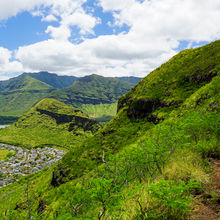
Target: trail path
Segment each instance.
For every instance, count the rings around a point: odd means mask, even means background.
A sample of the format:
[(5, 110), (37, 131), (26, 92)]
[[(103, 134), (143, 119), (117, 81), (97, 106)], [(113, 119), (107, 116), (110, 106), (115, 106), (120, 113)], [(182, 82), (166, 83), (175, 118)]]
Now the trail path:
[(193, 214), (190, 219), (197, 220), (220, 220), (220, 159), (213, 159), (211, 163), (212, 163), (212, 166), (213, 170), (211, 175), (211, 179), (212, 183), (207, 185), (205, 192), (204, 194), (199, 195), (196, 204), (198, 205), (198, 209)]

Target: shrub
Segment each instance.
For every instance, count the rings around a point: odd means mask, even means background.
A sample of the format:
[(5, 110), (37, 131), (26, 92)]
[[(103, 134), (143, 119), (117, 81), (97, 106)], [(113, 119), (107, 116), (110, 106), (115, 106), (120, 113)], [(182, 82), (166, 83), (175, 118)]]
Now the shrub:
[(200, 184), (194, 180), (190, 180), (187, 184), (183, 181), (176, 182), (171, 180), (162, 180), (149, 186), (147, 192), (147, 204), (144, 215), (144, 217), (142, 212), (142, 217), (145, 219), (184, 219), (189, 212), (194, 208), (191, 206), (192, 198), (190, 195), (190, 192), (196, 189), (200, 188)]

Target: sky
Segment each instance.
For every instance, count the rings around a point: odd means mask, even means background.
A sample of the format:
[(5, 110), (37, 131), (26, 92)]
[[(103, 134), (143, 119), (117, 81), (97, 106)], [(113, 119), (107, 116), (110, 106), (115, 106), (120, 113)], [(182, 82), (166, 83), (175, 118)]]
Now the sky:
[(220, 38), (220, 0), (105, 0), (0, 0), (0, 80), (5, 80), (25, 72), (33, 72), (46, 71), (63, 75), (70, 75), (81, 76), (95, 74), (106, 76), (138, 76), (143, 77), (182, 50), (201, 46)]

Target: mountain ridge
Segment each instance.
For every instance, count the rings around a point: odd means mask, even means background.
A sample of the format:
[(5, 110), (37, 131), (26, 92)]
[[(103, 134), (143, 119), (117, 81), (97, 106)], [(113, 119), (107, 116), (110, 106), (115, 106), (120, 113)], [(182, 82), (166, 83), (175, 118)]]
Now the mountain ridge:
[[(70, 76), (60, 76), (46, 72), (40, 72), (38, 73), (24, 73), (16, 77), (10, 79), (6, 81), (0, 81), (0, 115), (5, 117), (18, 117), (26, 112), (35, 104), (43, 98), (49, 97), (57, 99), (60, 97), (60, 101), (63, 101), (71, 106), (80, 107), (77, 103), (78, 98), (85, 100), (83, 104), (89, 104), (88, 106), (83, 106), (82, 109), (86, 111), (91, 115), (97, 115), (97, 117), (102, 117), (108, 113), (107, 117), (115, 115), (116, 111), (115, 104), (111, 105), (113, 102), (110, 98), (110, 94), (107, 96), (103, 95), (104, 99), (99, 99), (100, 94), (105, 93), (104, 88), (101, 84), (105, 82), (105, 84), (112, 84), (109, 82), (113, 82), (117, 81), (118, 88), (115, 88), (108, 92), (113, 94), (114, 101), (116, 101), (118, 97), (128, 91), (133, 85), (114, 78), (103, 78), (104, 80), (99, 85), (94, 83), (88, 90), (86, 84), (88, 79), (95, 81), (100, 76), (96, 75), (79, 78)], [(114, 110), (110, 112), (105, 108), (104, 113), (101, 113), (102, 106), (98, 105), (94, 107), (90, 104), (104, 104), (105, 103), (110, 103), (109, 108)], [(80, 82), (76, 89), (71, 89), (72, 83), (79, 80)], [(94, 97), (87, 96), (91, 91), (96, 91), (93, 95)], [(98, 85), (104, 89), (96, 92)], [(125, 91), (120, 89), (126, 87)], [(71, 101), (71, 96), (75, 98)], [(5, 118), (6, 122), (9, 119)], [(120, 92), (116, 93), (118, 89)], [(97, 114), (97, 112), (101, 112), (98, 115)], [(81, 94), (79, 97), (76, 95)], [(77, 93), (74, 95), (73, 92)], [(2, 118), (3, 122), (5, 120)], [(62, 99), (62, 95), (64, 96)]]

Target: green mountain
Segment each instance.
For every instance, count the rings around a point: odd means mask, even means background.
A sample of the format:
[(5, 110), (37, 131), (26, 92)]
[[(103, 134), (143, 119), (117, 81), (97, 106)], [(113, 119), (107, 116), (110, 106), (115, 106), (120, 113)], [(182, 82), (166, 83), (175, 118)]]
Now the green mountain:
[[(37, 174), (30, 176), (8, 186), (0, 189), (0, 214), (2, 218), (24, 219), (29, 217), (47, 219), (196, 219), (200, 203), (203, 207), (208, 204), (212, 207), (219, 207), (219, 192), (216, 186), (210, 188), (212, 170), (210, 161), (219, 160), (220, 156), (219, 139), (220, 116), (219, 112), (220, 88), (220, 40), (207, 45), (199, 48), (182, 51), (142, 80), (129, 92), (120, 98), (118, 105), (118, 113), (114, 118), (93, 136), (89, 137), (80, 144), (75, 144), (58, 165), (47, 169)], [(12, 142), (16, 133), (22, 128), (13, 127), (14, 135), (10, 133), (12, 128), (0, 131), (0, 140), (9, 134), (7, 142)], [(18, 144), (25, 144), (24, 138), (19, 140)], [(60, 138), (65, 140), (65, 136), (59, 136)]]
[(78, 77), (72, 76), (60, 76), (56, 74), (53, 73), (43, 72), (44, 71), (37, 73), (25, 73), (22, 75), (26, 75), (31, 76), (31, 77), (46, 83), (51, 86), (58, 89), (59, 88), (65, 88), (71, 85), (74, 81), (78, 79)]
[(20, 75), (17, 77), (12, 78), (8, 80), (2, 81), (0, 81), (0, 91), (5, 89), (5, 87), (9, 84), (15, 83), (13, 84), (19, 83), (20, 79), (21, 80), (27, 76), (38, 80), (45, 83), (54, 88), (64, 88), (69, 86), (79, 77), (71, 76), (60, 76), (56, 74), (42, 71), (43, 72), (33, 73), (24, 73)]
[[(54, 99), (43, 99), (32, 108), (14, 124), (3, 131), (4, 135), (0, 138), (0, 142), (9, 142), (15, 144), (22, 142), (24, 144), (32, 147), (39, 146), (51, 145), (60, 146), (67, 148), (77, 143), (79, 143), (84, 139), (97, 131), (101, 126), (93, 119), (92, 119), (81, 111), (72, 107), (70, 107)], [(9, 141), (13, 138), (12, 142)]]
[(0, 81), (0, 112), (1, 120), (4, 124), (9, 119), (5, 117), (18, 117), (26, 112), (35, 104), (43, 98), (48, 97), (57, 99), (71, 106), (80, 108), (88, 114), (96, 118), (99, 117), (101, 121), (107, 121), (116, 114), (116, 102), (119, 97), (127, 92), (132, 88), (132, 84), (113, 78), (107, 78), (95, 75), (87, 76), (76, 81), (77, 77), (67, 76), (60, 76), (46, 72), (41, 72), (37, 73), (24, 73), (17, 77), (4, 81)]
[(115, 78), (105, 77), (93, 74), (93, 75), (86, 76), (80, 79), (75, 81), (71, 86), (64, 89), (53, 91), (50, 95), (50, 97), (55, 98), (69, 105), (77, 107), (83, 104), (97, 104), (104, 103), (102, 104), (109, 103), (113, 103), (117, 101), (119, 97), (127, 92), (132, 88), (132, 84), (125, 82), (119, 80)]
[(117, 106), (116, 101), (117, 103), (118, 98), (130, 90), (133, 86), (133, 84), (114, 78), (95, 75), (91, 75), (83, 77), (77, 80), (70, 86), (66, 88), (58, 90), (52, 91), (48, 97), (54, 98), (71, 106), (79, 108), (79, 109), (100, 121), (105, 123), (111, 119), (116, 114)]
[(45, 83), (33, 78), (29, 76), (24, 75), (9, 80), (4, 86), (4, 90), (0, 91), (0, 115), (3, 116), (20, 116), (23, 114), (47, 94), (53, 90), (53, 87)]

